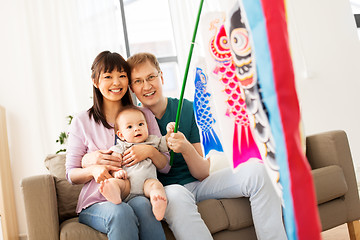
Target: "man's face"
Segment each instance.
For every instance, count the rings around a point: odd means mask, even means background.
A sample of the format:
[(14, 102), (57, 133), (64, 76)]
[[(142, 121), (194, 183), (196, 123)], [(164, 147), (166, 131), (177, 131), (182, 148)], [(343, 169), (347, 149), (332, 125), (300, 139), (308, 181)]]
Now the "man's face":
[(142, 104), (146, 107), (150, 107), (156, 105), (162, 97), (162, 91), (163, 79), (162, 72), (157, 70), (155, 66), (148, 61), (143, 63), (136, 66), (132, 69), (131, 76), (131, 89)]

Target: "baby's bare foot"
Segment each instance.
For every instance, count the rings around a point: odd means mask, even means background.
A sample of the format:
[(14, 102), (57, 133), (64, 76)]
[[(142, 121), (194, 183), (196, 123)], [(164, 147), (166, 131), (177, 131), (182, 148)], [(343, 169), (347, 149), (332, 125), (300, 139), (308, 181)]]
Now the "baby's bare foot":
[(115, 204), (120, 204), (122, 201), (121, 196), (121, 192), (119, 184), (117, 183), (115, 178), (110, 178), (112, 179), (106, 179), (106, 180), (101, 182), (100, 185), (99, 190), (102, 195), (109, 201)]
[(166, 197), (158, 194), (154, 194), (156, 195), (151, 196), (150, 200), (152, 205), (152, 210), (155, 217), (158, 221), (161, 221), (164, 217), (165, 212), (167, 205), (167, 201)]

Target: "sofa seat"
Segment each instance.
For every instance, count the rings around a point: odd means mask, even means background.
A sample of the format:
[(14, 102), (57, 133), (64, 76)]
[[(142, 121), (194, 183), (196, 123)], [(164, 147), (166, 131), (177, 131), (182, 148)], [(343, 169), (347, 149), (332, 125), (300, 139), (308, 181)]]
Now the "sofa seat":
[(90, 239), (106, 240), (108, 239), (106, 235), (86, 225), (82, 224), (78, 222), (78, 217), (77, 217), (66, 220), (60, 226), (60, 239), (63, 240), (69, 240), (73, 239), (80, 240), (92, 240)]
[[(255, 231), (254, 230), (248, 198), (238, 198), (236, 199), (223, 199), (219, 200), (211, 199), (203, 201), (198, 204), (199, 211), (210, 231), (213, 235), (214, 239), (228, 239), (227, 237), (232, 234), (238, 234), (239, 230), (248, 237), (245, 239), (256, 239)], [(60, 224), (60, 239), (63, 240), (72, 240), (70, 239), (83, 240), (96, 239), (103, 240), (107, 239), (106, 235), (99, 232), (85, 225), (78, 222), (78, 217), (73, 217), (73, 218), (66, 220)], [(172, 233), (165, 222), (162, 222), (167, 239), (175, 239)], [(212, 212), (208, 210), (212, 208)]]
[[(242, 235), (246, 233), (248, 239), (256, 239), (255, 231), (253, 225), (249, 201), (248, 198), (239, 198), (235, 199), (219, 199), (221, 200), (211, 199), (198, 203), (198, 209), (205, 223), (213, 235), (214, 239), (232, 239), (231, 234), (236, 235), (238, 231), (243, 231)], [(318, 205), (336, 199), (344, 195), (348, 190), (343, 171), (338, 165), (333, 165), (324, 168), (312, 170)], [(99, 232), (85, 225), (78, 223), (78, 218), (75, 217), (63, 222), (60, 226), (60, 239), (65, 240), (76, 239), (80, 240), (97, 239), (107, 239), (106, 235)], [(168, 239), (175, 239), (172, 233), (164, 221), (163, 226)], [(65, 182), (56, 180), (55, 186), (61, 185), (61, 187), (55, 187), (59, 190)], [(334, 201), (334, 205), (343, 210), (341, 202)]]

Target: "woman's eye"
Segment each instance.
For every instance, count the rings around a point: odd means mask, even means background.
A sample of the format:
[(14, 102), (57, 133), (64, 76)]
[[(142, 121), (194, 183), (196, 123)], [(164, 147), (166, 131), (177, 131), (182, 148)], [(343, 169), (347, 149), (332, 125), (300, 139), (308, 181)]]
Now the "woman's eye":
[(121, 77), (119, 78), (126, 78), (128, 76), (124, 74), (119, 76)]
[(103, 78), (108, 79), (112, 78), (110, 77), (112, 76), (106, 76)]

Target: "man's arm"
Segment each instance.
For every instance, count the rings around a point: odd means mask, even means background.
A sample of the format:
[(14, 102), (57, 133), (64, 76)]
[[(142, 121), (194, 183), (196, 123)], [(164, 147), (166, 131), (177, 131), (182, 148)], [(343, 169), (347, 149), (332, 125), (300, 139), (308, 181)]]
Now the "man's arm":
[(200, 181), (204, 180), (205, 178), (209, 176), (210, 164), (208, 160), (203, 158), (202, 153), (201, 147), (200, 143), (195, 143), (191, 144), (180, 131), (176, 133), (172, 133), (168, 139), (168, 145), (173, 151), (177, 153), (181, 153), (187, 164), (190, 172), (192, 176)]

